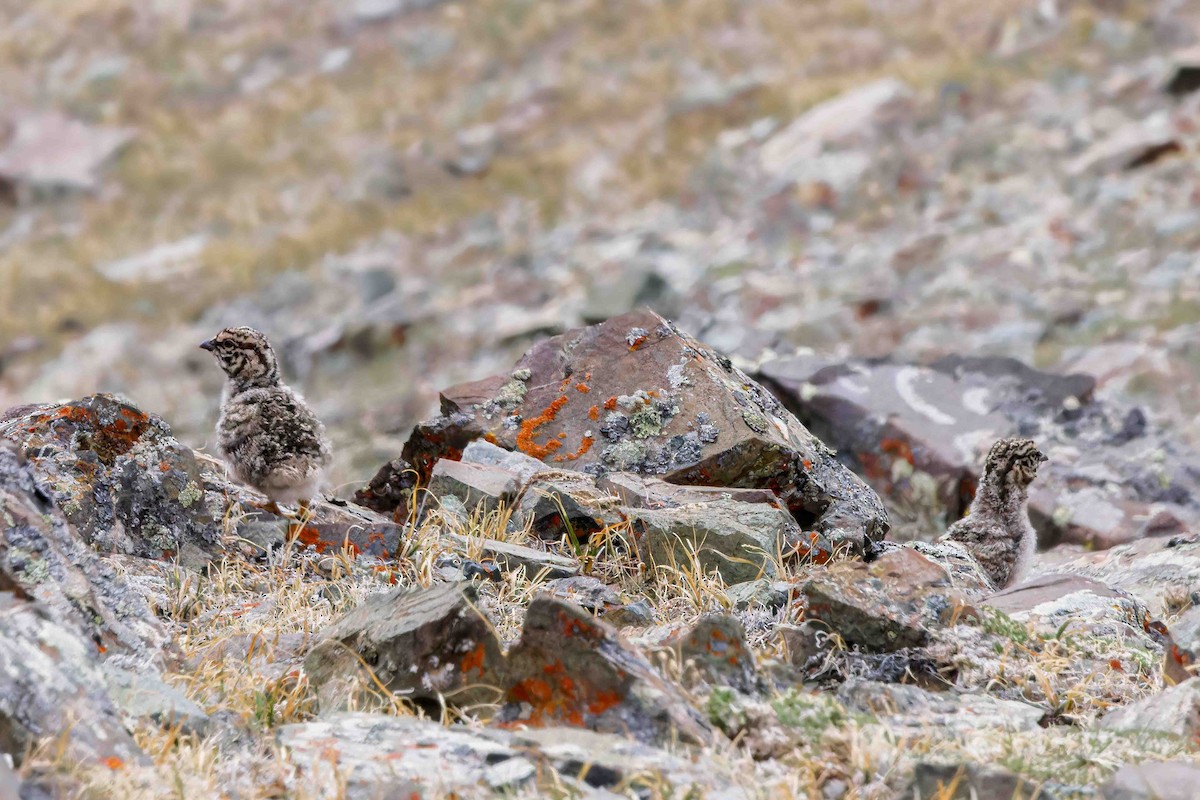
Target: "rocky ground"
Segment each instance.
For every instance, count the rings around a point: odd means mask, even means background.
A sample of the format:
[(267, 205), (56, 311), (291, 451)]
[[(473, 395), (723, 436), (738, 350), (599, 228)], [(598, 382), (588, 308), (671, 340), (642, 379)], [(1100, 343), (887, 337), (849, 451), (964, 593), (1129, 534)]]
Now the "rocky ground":
[[(640, 796), (645, 797), (1165, 797), (1197, 782), (1200, 568), (1197, 400), (1200, 16), (1194, 3), (1044, 0), (802, 3), (376, 0), (306, 3), (92, 1), (78, 4), (0, 3), (0, 550), (0, 752), (0, 797)], [(262, 512), (208, 454), (222, 376), (196, 344), (227, 323), (265, 329), (335, 439), (334, 487), (301, 527)], [(1033, 436), (1048, 456), (1029, 503), (1042, 548), (1028, 584), (994, 595), (961, 553), (929, 543), (968, 507), (988, 444), (1001, 435)], [(881, 536), (913, 544), (864, 562)]]
[[(1200, 774), (1200, 684), (1192, 670), (1200, 651), (1200, 537), (1190, 533), (1196, 455), (1092, 396), (1093, 381), (993, 360), (935, 368), (878, 365), (847, 373), (898, 390), (869, 392), (871, 411), (844, 400), (826, 415), (838, 382), (813, 377), (784, 399), (824, 426), (824, 442), (731, 360), (647, 310), (544, 340), (503, 374), (444, 390), (441, 415), (416, 426), (404, 448), (347, 502), (331, 496), (298, 521), (267, 514), (252, 491), (229, 482), (218, 462), (179, 443), (164, 420), (112, 394), (11, 408), (0, 417), (0, 590), (0, 739), (12, 755), (10, 796), (465, 797), (1186, 797)], [(853, 463), (898, 507), (969, 499), (989, 441), (1034, 426), (1052, 459), (1032, 516), (1043, 539), (1114, 545), (1100, 536), (1117, 530), (1131, 542), (1072, 557), (1064, 544), (1047, 551), (1027, 581), (997, 594), (967, 553), (950, 544), (877, 545), (890, 533), (885, 501), (846, 464)], [(1112, 526), (1100, 530), (1070, 505), (1085, 489), (1111, 499)], [(920, 393), (940, 379), (964, 385), (962, 408), (927, 403)], [(1137, 480), (1149, 450), (1162, 454), (1151, 482)], [(889, 419), (889, 430), (864, 434), (864, 419)], [(794, 375), (795, 359), (765, 372)]]

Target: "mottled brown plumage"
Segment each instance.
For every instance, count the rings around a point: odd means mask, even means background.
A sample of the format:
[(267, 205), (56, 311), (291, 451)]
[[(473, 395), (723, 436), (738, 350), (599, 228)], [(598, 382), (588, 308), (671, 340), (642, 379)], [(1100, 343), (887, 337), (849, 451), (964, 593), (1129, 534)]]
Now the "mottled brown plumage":
[(217, 425), (218, 449), (236, 478), (264, 493), (271, 501), (268, 509), (278, 513), (277, 503), (300, 503), (302, 510), (319, 489), (332, 454), (323, 426), (299, 395), (282, 382), (275, 354), (266, 336), (250, 327), (226, 328), (200, 346), (214, 354), (227, 377), (220, 418)]
[(1038, 468), (1047, 458), (1031, 439), (1009, 438), (995, 442), (988, 455), (982, 477), (968, 516), (954, 523), (943, 538), (961, 543), (976, 560), (997, 590), (1010, 586), (1023, 576), (1036, 549), (1036, 536), (1027, 514), (1028, 487), (1036, 475)]

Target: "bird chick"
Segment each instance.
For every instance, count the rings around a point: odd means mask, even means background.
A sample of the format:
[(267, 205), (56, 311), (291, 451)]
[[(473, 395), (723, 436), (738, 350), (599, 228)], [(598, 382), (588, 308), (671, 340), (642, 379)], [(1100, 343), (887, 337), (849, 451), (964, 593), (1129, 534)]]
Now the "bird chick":
[(331, 455), (331, 449), (323, 426), (301, 397), (281, 380), (275, 355), (266, 335), (249, 327), (226, 328), (199, 346), (214, 355), (227, 377), (217, 429), (219, 451), (235, 478), (265, 494), (270, 501), (263, 509), (281, 515), (278, 503), (298, 503), (302, 514), (307, 511), (307, 503), (320, 489)]
[(1048, 459), (1030, 439), (1006, 438), (996, 442), (989, 452), (981, 481), (967, 516), (951, 525), (942, 539), (960, 542), (976, 560), (996, 590), (1008, 587), (1021, 578), (1028, 567), (1036, 548), (1036, 536), (1027, 514), (1028, 487), (1035, 477), (1038, 467)]

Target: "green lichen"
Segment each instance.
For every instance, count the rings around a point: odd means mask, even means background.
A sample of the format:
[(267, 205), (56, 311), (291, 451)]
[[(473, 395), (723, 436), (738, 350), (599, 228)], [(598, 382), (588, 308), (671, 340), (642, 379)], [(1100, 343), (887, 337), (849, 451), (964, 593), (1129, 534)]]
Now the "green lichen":
[(1028, 627), (1023, 623), (1013, 619), (1002, 612), (988, 607), (983, 607), (978, 619), (980, 628), (985, 631), (1020, 644), (1027, 643), (1031, 637)]
[(523, 402), (527, 394), (528, 389), (526, 382), (531, 376), (530, 370), (526, 369), (513, 371), (509, 381), (502, 385), (497, 394), (495, 401), (501, 408), (513, 408)]
[(189, 508), (203, 497), (203, 490), (193, 481), (188, 481), (179, 493), (179, 499), (181, 503), (185, 508)]
[(745, 410), (742, 414), (742, 418), (746, 425), (752, 430), (760, 434), (768, 432), (768, 426), (766, 418), (762, 414), (749, 410)]
[(646, 439), (659, 435), (662, 431), (663, 423), (662, 416), (657, 408), (647, 403), (629, 415), (630, 429), (635, 438)]
[(601, 457), (602, 461), (616, 470), (623, 471), (637, 471), (638, 465), (642, 463), (648, 453), (646, 445), (630, 440), (626, 440), (615, 444), (605, 449)]

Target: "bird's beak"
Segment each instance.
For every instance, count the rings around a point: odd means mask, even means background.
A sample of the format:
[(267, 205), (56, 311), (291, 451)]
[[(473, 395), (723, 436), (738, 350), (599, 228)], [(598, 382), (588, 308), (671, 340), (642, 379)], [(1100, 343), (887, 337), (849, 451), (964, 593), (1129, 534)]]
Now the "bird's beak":
[(200, 348), (211, 352), (215, 350), (216, 346), (214, 341), (210, 339), (201, 343), (199, 346)]
[(1040, 462), (1045, 462), (1049, 460), (1048, 456), (1047, 456), (1043, 453), (1039, 452)]

